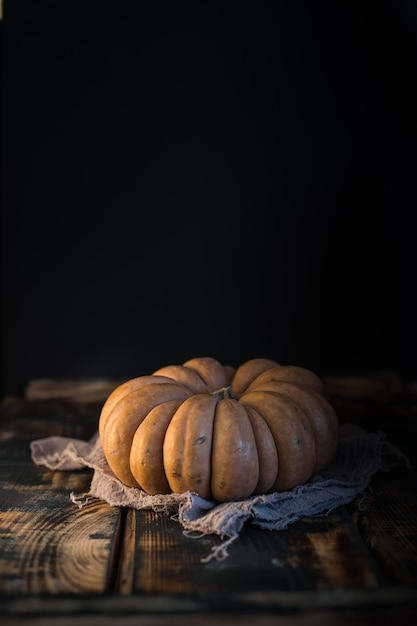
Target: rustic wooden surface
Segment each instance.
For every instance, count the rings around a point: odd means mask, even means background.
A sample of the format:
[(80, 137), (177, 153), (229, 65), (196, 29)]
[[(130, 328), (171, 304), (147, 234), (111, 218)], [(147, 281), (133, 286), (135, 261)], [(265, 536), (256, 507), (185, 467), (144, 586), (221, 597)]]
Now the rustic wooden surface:
[(226, 561), (202, 561), (221, 540), (215, 536), (196, 538), (186, 536), (178, 522), (163, 513), (118, 509), (96, 499), (80, 510), (70, 499), (68, 494), (88, 491), (91, 471), (55, 472), (31, 463), (29, 441), (54, 434), (87, 439), (96, 431), (99, 412), (112, 384), (107, 382), (75, 383), (34, 380), (24, 396), (7, 397), (2, 401), (0, 431), (0, 623), (80, 624), (104, 624), (115, 619), (120, 626), (133, 622), (145, 625), (202, 623), (245, 624), (256, 617), (256, 625), (329, 623), (411, 623), (417, 616), (417, 499), (416, 494), (417, 396), (404, 386), (397, 374), (388, 372), (346, 379), (327, 377), (326, 382), (341, 421), (353, 421), (372, 431), (380, 429), (408, 455), (412, 465), (376, 475), (365, 496), (324, 516), (301, 520), (282, 532), (263, 531), (248, 525), (231, 547)]

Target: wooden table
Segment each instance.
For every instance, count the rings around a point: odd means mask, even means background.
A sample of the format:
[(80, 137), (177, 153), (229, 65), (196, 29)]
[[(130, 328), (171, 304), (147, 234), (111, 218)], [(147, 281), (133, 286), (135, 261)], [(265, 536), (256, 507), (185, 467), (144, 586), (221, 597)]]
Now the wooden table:
[(92, 471), (55, 472), (33, 464), (28, 446), (32, 440), (53, 434), (87, 439), (96, 431), (100, 409), (112, 383), (67, 383), (34, 381), (22, 396), (10, 396), (2, 399), (0, 429), (0, 624), (63, 624), (169, 624), (247, 624), (310, 624), (411, 623), (417, 616), (417, 499), (416, 494), (417, 394), (394, 373), (381, 373), (364, 377), (325, 379), (340, 420), (358, 423), (370, 431), (383, 430), (391, 442), (399, 446), (414, 466), (410, 469), (403, 467), (375, 476), (365, 496), (326, 515), (303, 519), (283, 531), (265, 531), (248, 525), (231, 546), (227, 560), (203, 562), (212, 547), (222, 542), (218, 536), (187, 537), (178, 522), (163, 513), (119, 509), (97, 499), (80, 509), (69, 499), (70, 492), (87, 492)]

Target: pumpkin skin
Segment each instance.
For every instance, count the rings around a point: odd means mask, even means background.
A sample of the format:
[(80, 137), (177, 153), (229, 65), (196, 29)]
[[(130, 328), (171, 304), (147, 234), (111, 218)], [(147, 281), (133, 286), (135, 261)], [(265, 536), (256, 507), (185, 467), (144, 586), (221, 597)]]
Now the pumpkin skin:
[(337, 415), (326, 397), (324, 386), (320, 378), (308, 369), (296, 366), (282, 366), (270, 359), (256, 358), (245, 362), (236, 369), (208, 356), (187, 360), (183, 365), (171, 365), (158, 369), (152, 374), (131, 379), (116, 388), (103, 405), (99, 420), (99, 434), (104, 454), (115, 476), (127, 486), (141, 489), (150, 494), (194, 492), (202, 497), (222, 502), (244, 499), (252, 495), (287, 490), (303, 484), (331, 462), (336, 452), (339, 426)]

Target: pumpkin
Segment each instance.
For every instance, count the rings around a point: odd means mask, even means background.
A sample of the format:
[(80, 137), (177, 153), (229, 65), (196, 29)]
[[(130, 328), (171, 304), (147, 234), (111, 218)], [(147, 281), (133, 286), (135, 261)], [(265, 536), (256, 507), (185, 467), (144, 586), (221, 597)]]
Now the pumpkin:
[(315, 373), (302, 367), (280, 365), (272, 359), (256, 358), (247, 361), (238, 367), (224, 366), (213, 357), (192, 358), (181, 365), (167, 365), (149, 375), (136, 377), (121, 384), (109, 395), (102, 408), (99, 419), (99, 434), (104, 454), (111, 469), (117, 478), (127, 486), (139, 488), (150, 494), (194, 492), (202, 497), (222, 502), (244, 499), (252, 495), (287, 490), (304, 483), (330, 463), (335, 455), (338, 437), (338, 418), (326, 395), (322, 381)]

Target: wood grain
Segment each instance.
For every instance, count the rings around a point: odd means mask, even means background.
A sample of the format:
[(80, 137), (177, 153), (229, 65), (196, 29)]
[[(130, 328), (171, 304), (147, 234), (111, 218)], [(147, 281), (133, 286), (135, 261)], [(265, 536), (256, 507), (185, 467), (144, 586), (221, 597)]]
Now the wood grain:
[(222, 594), (226, 588), (228, 592), (312, 590), (351, 588), (375, 588), (381, 583), (382, 576), (346, 510), (342, 507), (326, 516), (301, 520), (282, 531), (269, 531), (249, 526), (245, 527), (237, 541), (230, 546), (228, 559), (222, 561), (212, 560), (205, 562), (212, 549), (220, 544), (221, 539), (213, 535), (195, 538), (186, 535), (179, 523), (163, 514), (146, 511), (131, 511), (129, 540), (124, 543), (121, 558), (121, 565), (124, 575), (119, 591), (123, 593), (200, 594)]
[(7, 474), (3, 469), (0, 485), (0, 497), (2, 504), (0, 515), (0, 586), (3, 591), (16, 594), (101, 593), (108, 591), (112, 584), (114, 551), (113, 547), (117, 542), (120, 520), (119, 510), (96, 500), (81, 510), (69, 498), (70, 491), (83, 492), (88, 490), (90, 476), (85, 473), (76, 474), (63, 472), (37, 471), (27, 465), (13, 468), (10, 464)]
[(30, 458), (29, 444), (31, 440), (48, 434), (85, 437), (94, 427), (94, 413), (82, 412), (84, 420), (66, 404), (60, 405), (22, 401), (3, 403), (0, 444), (0, 588), (3, 593), (24, 595), (29, 594), (75, 594), (104, 593), (113, 586), (115, 548), (118, 544), (117, 537), (120, 530), (120, 510), (97, 500), (81, 510), (70, 500), (70, 492), (82, 493), (88, 491), (92, 473), (88, 470), (77, 472), (55, 472), (33, 464)]
[(36, 379), (29, 382), (25, 389), (25, 397), (29, 400), (49, 400), (53, 399), (70, 400), (77, 404), (88, 403), (104, 403), (107, 398), (110, 394), (122, 381), (103, 380), (77, 381), (64, 380), (60, 381), (48, 379)]
[(377, 475), (361, 504), (353, 513), (353, 518), (356, 523), (365, 542), (383, 574), (384, 582), (390, 584), (417, 585), (417, 496), (414, 485), (414, 477), (401, 472), (393, 472), (389, 476)]

